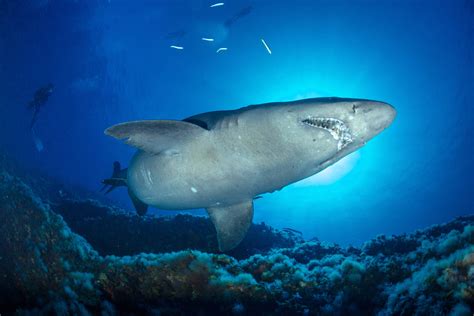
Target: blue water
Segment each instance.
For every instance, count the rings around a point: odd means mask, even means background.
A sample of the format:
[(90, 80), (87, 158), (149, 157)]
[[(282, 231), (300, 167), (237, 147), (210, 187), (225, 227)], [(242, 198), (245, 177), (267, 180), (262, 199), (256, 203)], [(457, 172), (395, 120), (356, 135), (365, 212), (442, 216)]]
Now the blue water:
[[(406, 232), (474, 212), (474, 134), (473, 130), (474, 68), (474, 12), (472, 1), (225, 1), (224, 7), (208, 8), (212, 1), (61, 1), (0, 1), (0, 146), (27, 167), (37, 169), (67, 183), (97, 191), (101, 179), (110, 175), (113, 160), (119, 160), (126, 166), (134, 149), (102, 134), (104, 129), (119, 122), (143, 119), (180, 119), (205, 111), (236, 108), (252, 104), (320, 96), (338, 96), (383, 100), (395, 106), (399, 114), (392, 126), (360, 150), (321, 175), (290, 186), (256, 201), (254, 222), (264, 221), (276, 227), (289, 227), (302, 231), (305, 236), (346, 244), (357, 244), (376, 235)], [(55, 83), (55, 91), (39, 116), (36, 132), (43, 142), (44, 150), (37, 152), (28, 126), (32, 116), (25, 107), (36, 89), (49, 82)], [(250, 4), (252, 11), (227, 28), (223, 22)], [(117, 190), (109, 196), (123, 206), (132, 209), (125, 190)], [(184, 30), (185, 37), (167, 40), (167, 34)], [(271, 56), (260, 42), (263, 37), (272, 51)], [(215, 37), (215, 42), (202, 42), (201, 37)], [(216, 54), (218, 47), (228, 47), (227, 51)], [(170, 45), (184, 46), (183, 50), (171, 49)]]

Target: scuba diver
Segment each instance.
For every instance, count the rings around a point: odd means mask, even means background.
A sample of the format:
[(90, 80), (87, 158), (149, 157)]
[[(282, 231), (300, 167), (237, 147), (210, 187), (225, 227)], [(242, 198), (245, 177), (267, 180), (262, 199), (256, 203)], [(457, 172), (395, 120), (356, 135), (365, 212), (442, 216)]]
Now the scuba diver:
[(245, 7), (228, 19), (224, 23), (227, 28), (231, 27), (237, 21), (251, 13), (253, 11), (253, 7), (252, 6), (248, 6), (246, 7)]
[(52, 93), (54, 88), (53, 84), (49, 83), (49, 84), (45, 86), (40, 88), (36, 91), (33, 99), (29, 102), (28, 107), (28, 108), (33, 110), (33, 117), (30, 126), (32, 130), (37, 120), (40, 110), (45, 104)]
[(33, 112), (33, 116), (30, 125), (30, 127), (32, 134), (33, 141), (38, 152), (41, 152), (44, 148), (43, 144), (41, 140), (37, 135), (34, 129), (34, 126), (36, 122), (41, 108), (45, 105), (53, 91), (54, 87), (50, 82), (49, 84), (39, 89), (35, 92), (34, 97), (28, 104), (28, 109), (31, 109)]

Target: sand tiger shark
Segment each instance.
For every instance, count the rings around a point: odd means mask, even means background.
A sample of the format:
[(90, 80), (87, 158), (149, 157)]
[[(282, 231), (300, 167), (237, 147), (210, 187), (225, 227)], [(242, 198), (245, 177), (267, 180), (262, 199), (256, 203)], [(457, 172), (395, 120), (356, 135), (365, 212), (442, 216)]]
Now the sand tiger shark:
[(253, 105), (234, 110), (217, 111), (198, 114), (182, 120), (149, 120), (128, 122), (115, 125), (105, 130), (105, 134), (121, 140), (138, 149), (130, 163), (128, 169), (121, 170), (120, 165), (115, 164), (113, 177), (103, 181), (112, 188), (126, 185), (138, 214), (145, 214), (149, 205), (162, 209), (177, 210), (205, 208), (216, 229), (219, 248), (223, 252), (236, 247), (245, 236), (253, 217), (253, 200), (262, 194), (277, 191), (290, 184), (316, 174), (362, 146), (389, 126), (397, 114), (391, 105), (378, 101), (330, 97)]

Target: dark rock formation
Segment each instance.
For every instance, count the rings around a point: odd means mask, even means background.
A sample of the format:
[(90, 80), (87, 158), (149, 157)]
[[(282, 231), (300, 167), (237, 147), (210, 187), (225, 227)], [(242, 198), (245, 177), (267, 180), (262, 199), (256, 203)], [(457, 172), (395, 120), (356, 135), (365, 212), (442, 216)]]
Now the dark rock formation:
[[(64, 200), (53, 206), (53, 210), (62, 216), (71, 229), (82, 236), (102, 255), (131, 255), (143, 252), (148, 253), (157, 253), (191, 249), (209, 252), (218, 252), (216, 233), (212, 224), (208, 218), (186, 215), (179, 215), (167, 217), (141, 217), (114, 207), (105, 206), (93, 200), (78, 201), (74, 200)], [(257, 253), (265, 252), (273, 248), (292, 247), (304, 240), (300, 235), (289, 232), (278, 231), (262, 223), (260, 224), (253, 224), (245, 238), (237, 248), (227, 253), (237, 259), (245, 258)]]

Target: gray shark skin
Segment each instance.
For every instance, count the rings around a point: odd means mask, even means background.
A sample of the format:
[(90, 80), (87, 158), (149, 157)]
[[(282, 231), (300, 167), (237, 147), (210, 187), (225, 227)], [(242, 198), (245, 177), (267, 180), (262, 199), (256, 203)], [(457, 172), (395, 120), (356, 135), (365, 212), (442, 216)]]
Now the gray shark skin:
[(254, 105), (235, 110), (210, 112), (196, 115), (182, 121), (164, 120), (138, 121), (119, 124), (108, 128), (105, 133), (139, 149), (129, 165), (126, 182), (132, 197), (147, 205), (151, 205), (161, 209), (178, 210), (205, 208), (215, 226), (220, 250), (225, 251), (236, 247), (244, 237), (252, 221), (253, 213), (253, 199), (262, 194), (272, 192), (317, 173), (358, 149), (389, 126), (397, 115), (395, 109), (387, 103), (361, 99), (333, 98), (316, 98), (296, 101)]

